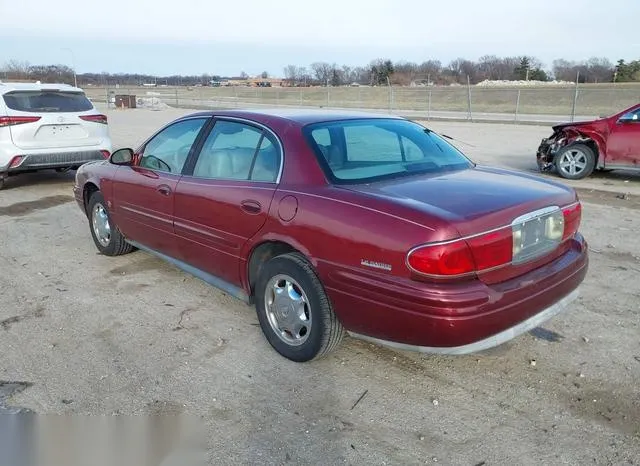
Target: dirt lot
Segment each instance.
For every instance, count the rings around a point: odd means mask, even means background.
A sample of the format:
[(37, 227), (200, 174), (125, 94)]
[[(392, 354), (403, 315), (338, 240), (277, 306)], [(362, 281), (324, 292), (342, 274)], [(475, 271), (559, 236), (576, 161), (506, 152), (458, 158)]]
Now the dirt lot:
[[(453, 357), (426, 356), (390, 350), (347, 338), (336, 353), (320, 361), (302, 365), (283, 360), (265, 342), (253, 310), (209, 286), (140, 251), (114, 259), (100, 256), (92, 243), (87, 221), (71, 198), (72, 176), (42, 173), (9, 180), (8, 189), (0, 193), (0, 355), (0, 380), (33, 384), (4, 401), (14, 407), (25, 407), (42, 414), (142, 414), (185, 413), (203, 416), (212, 464), (454, 464), (459, 465), (532, 464), (640, 464), (640, 242), (639, 176), (623, 174), (600, 175), (579, 185), (585, 204), (582, 230), (590, 243), (591, 266), (578, 303), (537, 331), (482, 354)], [(472, 145), (459, 145), (478, 161), (528, 170), (534, 169), (533, 150), (549, 128), (532, 126), (440, 123), (430, 126)], [(187, 111), (157, 111), (110, 111), (111, 130), (117, 146), (134, 146), (160, 125)]]

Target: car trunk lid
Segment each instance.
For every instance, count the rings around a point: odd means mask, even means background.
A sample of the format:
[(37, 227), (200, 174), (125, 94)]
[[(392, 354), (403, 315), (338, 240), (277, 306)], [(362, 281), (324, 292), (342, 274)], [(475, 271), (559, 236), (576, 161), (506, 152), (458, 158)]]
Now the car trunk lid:
[[(386, 199), (410, 208), (415, 216), (412, 220), (424, 222), (425, 214), (436, 217), (447, 222), (459, 233), (459, 237), (474, 237), (504, 227), (508, 230), (514, 220), (524, 218), (532, 212), (548, 212), (555, 207), (565, 207), (577, 201), (575, 191), (559, 183), (544, 180), (528, 174), (501, 169), (484, 167), (475, 168), (431, 175), (416, 176), (362, 185), (350, 185), (346, 188), (372, 196)], [(511, 265), (503, 267), (501, 272), (478, 274), (486, 281), (500, 281), (526, 272), (539, 265), (541, 261), (550, 261), (560, 253), (562, 248), (555, 248), (534, 256), (528, 261), (514, 261)]]
[[(7, 109), (7, 117), (17, 120), (19, 124), (10, 124), (9, 129), (13, 143), (17, 147), (23, 149), (48, 149), (53, 148), (90, 146), (100, 144), (104, 139), (106, 130), (103, 124), (82, 120), (82, 116), (96, 114), (95, 110), (83, 93), (47, 89), (43, 90), (14, 91), (7, 93), (3, 96)], [(31, 122), (30, 117), (34, 117)]]

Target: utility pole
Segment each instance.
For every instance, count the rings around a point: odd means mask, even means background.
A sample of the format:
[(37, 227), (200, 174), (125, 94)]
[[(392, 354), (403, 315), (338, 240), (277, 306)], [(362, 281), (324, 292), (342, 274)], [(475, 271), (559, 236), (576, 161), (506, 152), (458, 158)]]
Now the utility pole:
[(70, 52), (72, 61), (72, 66), (74, 81), (74, 87), (78, 87), (77, 84), (77, 78), (75, 66), (75, 58), (73, 50), (69, 48), (64, 48), (61, 50), (65, 50)]

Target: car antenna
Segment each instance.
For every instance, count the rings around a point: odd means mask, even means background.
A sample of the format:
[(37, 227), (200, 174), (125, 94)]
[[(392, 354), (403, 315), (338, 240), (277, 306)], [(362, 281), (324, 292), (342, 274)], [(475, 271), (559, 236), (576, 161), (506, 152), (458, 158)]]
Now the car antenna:
[(434, 133), (439, 135), (447, 139), (464, 144), (471, 147), (476, 148), (476, 146), (472, 144), (454, 138), (445, 134), (440, 133), (436, 133), (432, 130), (428, 128), (423, 129), (427, 133)]

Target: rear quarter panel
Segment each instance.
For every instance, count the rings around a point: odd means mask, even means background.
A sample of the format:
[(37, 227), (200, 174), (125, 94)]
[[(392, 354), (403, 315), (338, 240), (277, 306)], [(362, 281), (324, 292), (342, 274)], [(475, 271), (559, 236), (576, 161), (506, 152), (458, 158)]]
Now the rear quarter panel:
[[(411, 220), (404, 207), (373, 200), (344, 189), (332, 187), (303, 188), (294, 186), (287, 186), (277, 189), (271, 206), (269, 218), (257, 236), (246, 244), (242, 256), (248, 258), (254, 248), (266, 241), (282, 241), (301, 251), (315, 267), (324, 285), (329, 288), (339, 286), (340, 274), (347, 273), (403, 277), (407, 278), (412, 275), (405, 263), (406, 255), (413, 246), (426, 242), (443, 240), (458, 236), (458, 232), (443, 220), (423, 216), (420, 222)], [(247, 265), (245, 261), (241, 272), (244, 280), (243, 284), (248, 290), (247, 275)]]
[(113, 185), (112, 181), (117, 171), (118, 166), (112, 164), (107, 161), (88, 162), (81, 166), (76, 173), (76, 188), (81, 196), (85, 207), (88, 200), (86, 197), (87, 190), (93, 185), (101, 192), (109, 208), (113, 197)]

